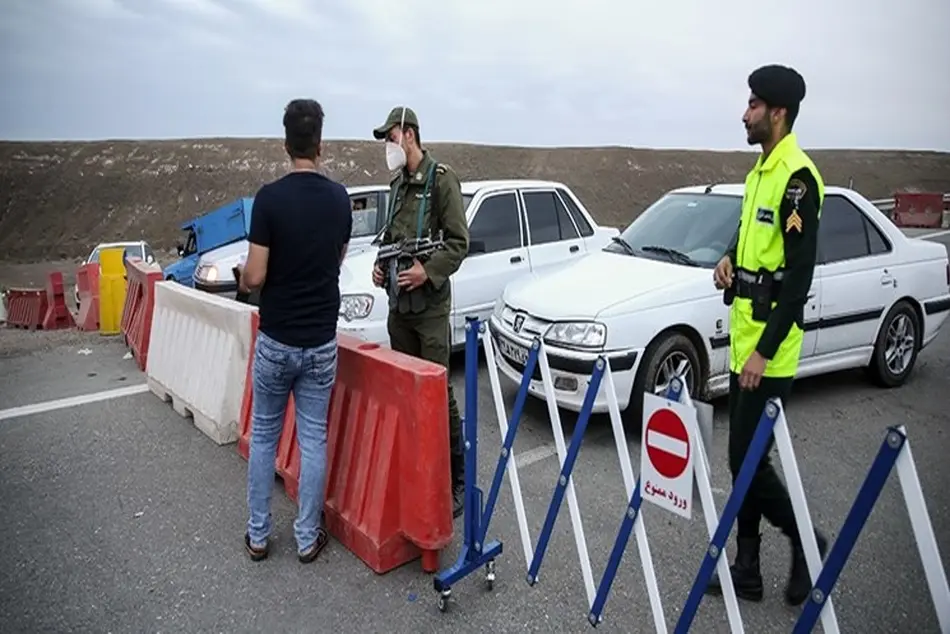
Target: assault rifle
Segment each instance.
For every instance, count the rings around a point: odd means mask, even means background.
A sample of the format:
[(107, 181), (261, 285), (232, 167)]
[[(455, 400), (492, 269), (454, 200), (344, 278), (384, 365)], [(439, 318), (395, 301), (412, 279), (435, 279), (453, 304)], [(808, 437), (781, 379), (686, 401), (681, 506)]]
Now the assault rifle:
[(398, 274), (412, 267), (414, 258), (424, 263), (435, 251), (445, 248), (441, 230), (437, 239), (433, 239), (431, 235), (427, 237), (408, 239), (380, 246), (376, 258), (376, 264), (383, 271), (386, 282), (387, 293), (393, 302), (398, 295), (399, 289), (397, 283)]

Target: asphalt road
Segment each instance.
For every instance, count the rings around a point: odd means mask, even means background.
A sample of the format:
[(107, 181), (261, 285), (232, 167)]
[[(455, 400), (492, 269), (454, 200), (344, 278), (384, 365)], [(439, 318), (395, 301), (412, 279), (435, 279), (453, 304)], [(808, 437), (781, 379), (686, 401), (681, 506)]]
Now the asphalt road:
[[(265, 563), (250, 563), (243, 550), (246, 464), (233, 446), (218, 447), (150, 393), (0, 420), (0, 511), (6, 550), (0, 560), (0, 632), (328, 632), (334, 630), (367, 632), (492, 631), (587, 632), (586, 598), (565, 498), (536, 586), (529, 588), (510, 488), (506, 478), (489, 534), (505, 543), (493, 591), (484, 590), (481, 571), (455, 585), (449, 613), (438, 613), (432, 580), (414, 562), (380, 577), (334, 541), (315, 564), (303, 567), (293, 555), (292, 525), (295, 509), (278, 487), (274, 499), (277, 551)], [(858, 371), (799, 382), (787, 413), (814, 522), (835, 538), (889, 425), (906, 424), (945, 569), (950, 569), (950, 440), (947, 392), (950, 387), (950, 333), (945, 332), (921, 356), (909, 384), (891, 391), (871, 386)], [(894, 472), (875, 507), (833, 594), (841, 631), (937, 633), (939, 629)], [(93, 336), (48, 350), (4, 358), (0, 366), (0, 410), (145, 382), (120, 343)], [(609, 420), (593, 418), (574, 475), (596, 584), (602, 573), (624, 509), (625, 496)], [(689, 522), (646, 504), (643, 511), (668, 626), (672, 630), (703, 556), (707, 538), (698, 497)], [(559, 471), (545, 405), (530, 398), (515, 447), (532, 538), (537, 539)], [(767, 598), (760, 604), (740, 603), (747, 633), (789, 632), (799, 610), (786, 607), (781, 596), (789, 565), (787, 543), (777, 531), (764, 525), (763, 562)], [(635, 541), (631, 539), (598, 632), (654, 631)], [(484, 370), (480, 377), (480, 486), (488, 490), (501, 442)], [(721, 512), (730, 488), (726, 459), (725, 401), (716, 402), (715, 437), (710, 452), (717, 509)], [(722, 598), (706, 597), (694, 622), (693, 632), (729, 632)], [(639, 462), (639, 429), (630, 429), (627, 436), (635, 469)], [(443, 567), (455, 560), (462, 534), (458, 519), (454, 545), (443, 555)], [(464, 380), (461, 358), (452, 377), (461, 400)], [(566, 437), (570, 438), (575, 416), (562, 412)]]

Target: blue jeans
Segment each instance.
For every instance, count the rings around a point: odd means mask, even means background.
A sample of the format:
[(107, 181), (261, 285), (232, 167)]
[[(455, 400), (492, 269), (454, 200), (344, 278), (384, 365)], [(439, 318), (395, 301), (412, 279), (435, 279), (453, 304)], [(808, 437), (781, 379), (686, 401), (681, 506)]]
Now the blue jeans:
[(337, 364), (337, 340), (315, 348), (301, 348), (284, 345), (262, 333), (258, 333), (253, 368), (252, 428), (249, 455), (247, 493), (249, 512), (247, 530), (253, 546), (263, 546), (272, 530), (270, 504), (274, 482), (276, 454), (290, 392), (294, 394), (297, 438), (300, 454), (300, 465), (298, 497), (298, 515), (294, 525), (295, 538), (300, 553), (315, 543), (324, 503), (327, 462), (327, 418), (331, 391), (335, 381)]

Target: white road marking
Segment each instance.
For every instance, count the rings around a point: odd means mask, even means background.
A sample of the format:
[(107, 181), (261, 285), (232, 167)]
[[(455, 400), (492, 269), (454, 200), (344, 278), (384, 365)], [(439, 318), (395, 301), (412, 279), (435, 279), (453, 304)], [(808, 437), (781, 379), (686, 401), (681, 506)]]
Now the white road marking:
[(948, 235), (950, 235), (950, 230), (945, 230), (918, 236), (916, 237), (919, 239), (925, 239), (923, 240), (929, 239), (936, 238)]
[(149, 391), (148, 385), (144, 383), (137, 385), (127, 386), (120, 388), (48, 401), (39, 403), (0, 410), (0, 421), (82, 405), (143, 393)]
[[(557, 455), (557, 449), (554, 443), (543, 445), (515, 454), (517, 468), (521, 469), (525, 467), (530, 466), (550, 457)], [(606, 429), (593, 433), (588, 432), (588, 437), (584, 439), (589, 442), (598, 442), (613, 435), (612, 429)], [(570, 437), (566, 439), (567, 444), (566, 449), (569, 449)]]

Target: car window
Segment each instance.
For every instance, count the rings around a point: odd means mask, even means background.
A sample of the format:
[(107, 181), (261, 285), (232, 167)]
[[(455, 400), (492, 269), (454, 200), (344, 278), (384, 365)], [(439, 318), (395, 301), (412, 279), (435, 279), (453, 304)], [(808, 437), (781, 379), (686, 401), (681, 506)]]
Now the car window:
[(93, 250), (93, 251), (90, 255), (87, 261), (87, 263), (98, 263), (99, 261), (99, 249), (97, 248)]
[[(864, 257), (873, 253), (868, 232), (875, 235), (876, 253), (881, 247), (880, 242), (885, 240), (875, 228), (869, 227), (870, 223), (862, 212), (849, 201), (838, 195), (825, 196), (822, 206), (819, 224), (818, 261), (824, 264)], [(888, 250), (885, 243), (884, 251)]]
[(190, 230), (188, 234), (184, 250), (184, 256), (188, 256), (197, 252), (197, 246), (196, 235), (194, 231)]
[(558, 188), (558, 193), (561, 201), (566, 207), (568, 212), (578, 228), (582, 236), (587, 237), (594, 235), (594, 230), (574, 201), (571, 197), (565, 190)]
[(862, 214), (864, 216), (869, 242), (869, 250), (871, 255), (876, 255), (890, 252), (891, 248), (889, 242), (882, 232), (872, 221)]
[(530, 237), (531, 245), (539, 245), (564, 240), (573, 239), (579, 237), (567, 211), (553, 191), (530, 191), (523, 193)]
[(514, 193), (505, 193), (487, 197), (483, 200), (478, 208), (469, 228), (470, 240), (483, 242), (485, 246), (485, 252), (490, 253), (508, 250), (522, 246), (518, 203)]
[[(677, 261), (673, 255), (649, 249), (644, 252), (643, 247), (663, 247), (686, 255), (695, 263), (708, 268), (713, 268), (723, 256), (737, 229), (741, 213), (742, 197), (719, 194), (702, 194), (672, 193), (659, 199), (635, 219), (621, 234), (622, 239), (635, 251), (637, 256), (668, 261)], [(629, 253), (626, 247), (611, 243), (604, 250), (619, 253)]]
[(352, 238), (374, 235), (378, 231), (377, 224), (380, 213), (378, 206), (379, 195), (375, 192), (354, 195), (350, 197), (353, 218), (351, 234)]

